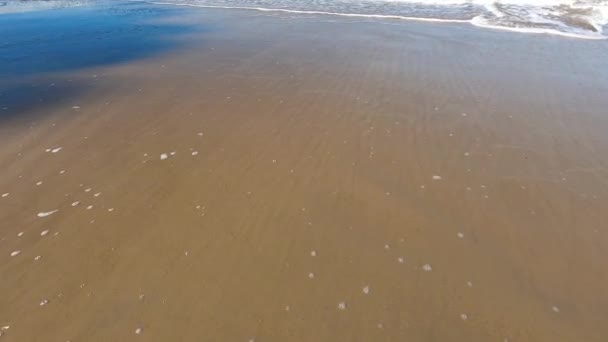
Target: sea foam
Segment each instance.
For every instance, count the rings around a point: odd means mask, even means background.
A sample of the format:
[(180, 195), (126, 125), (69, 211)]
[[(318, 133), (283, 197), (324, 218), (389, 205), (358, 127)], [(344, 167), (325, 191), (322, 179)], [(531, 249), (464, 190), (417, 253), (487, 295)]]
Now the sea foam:
[(212, 8), (251, 10), (308, 15), (328, 15), (361, 18), (466, 23), (482, 27), (525, 33), (548, 34), (587, 39), (608, 39), (608, 32), (604, 35), (604, 28), (608, 23), (608, 0), (255, 0), (167, 0), (159, 1), (131, 0), (163, 5), (170, 5)]

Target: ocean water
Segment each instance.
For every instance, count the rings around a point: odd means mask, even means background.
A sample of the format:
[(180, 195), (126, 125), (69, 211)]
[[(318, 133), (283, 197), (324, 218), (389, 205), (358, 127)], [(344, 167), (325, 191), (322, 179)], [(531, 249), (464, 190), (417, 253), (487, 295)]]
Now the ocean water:
[[(375, 18), (393, 20), (419, 20), (469, 23), (476, 26), (527, 33), (541, 33), (588, 39), (608, 39), (608, 0), (150, 0), (146, 3), (200, 7), (245, 9), (308, 14)], [(92, 0), (64, 0), (30, 1), (0, 0), (0, 13), (10, 11), (40, 7), (45, 8), (82, 5)]]
[(54, 9), (61, 8), (79, 6), (87, 4), (91, 2), (91, 0), (0, 0), (0, 14), (31, 11)]

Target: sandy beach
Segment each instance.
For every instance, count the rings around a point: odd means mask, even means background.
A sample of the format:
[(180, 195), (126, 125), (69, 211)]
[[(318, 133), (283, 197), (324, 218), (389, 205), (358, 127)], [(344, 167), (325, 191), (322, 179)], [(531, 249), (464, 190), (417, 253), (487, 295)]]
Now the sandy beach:
[(459, 24), (352, 18), (116, 2), (47, 11), (0, 15), (0, 20), (0, 144), (0, 341), (485, 341), (544, 341), (603, 342), (608, 334), (608, 41), (513, 33)]

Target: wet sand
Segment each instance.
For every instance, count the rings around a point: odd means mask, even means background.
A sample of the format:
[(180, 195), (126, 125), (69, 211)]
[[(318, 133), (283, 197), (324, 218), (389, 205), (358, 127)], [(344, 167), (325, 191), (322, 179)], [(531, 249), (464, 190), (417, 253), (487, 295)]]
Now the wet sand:
[[(0, 321), (1, 341), (604, 341), (608, 336), (608, 115), (608, 43), (482, 30), (470, 26), (275, 14), (233, 10), (189, 9), (130, 3), (0, 17), (0, 28), (12, 28), (10, 41), (4, 44), (0, 86)], [(78, 46), (88, 43), (103, 47), (94, 52)]]

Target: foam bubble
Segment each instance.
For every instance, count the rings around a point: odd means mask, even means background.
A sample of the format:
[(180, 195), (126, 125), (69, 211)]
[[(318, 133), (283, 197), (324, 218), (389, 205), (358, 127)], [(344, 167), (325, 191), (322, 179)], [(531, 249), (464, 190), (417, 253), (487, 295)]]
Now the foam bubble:
[(51, 210), (53, 211), (45, 212), (39, 212), (37, 215), (38, 217), (43, 218), (51, 215), (59, 211), (60, 210)]

